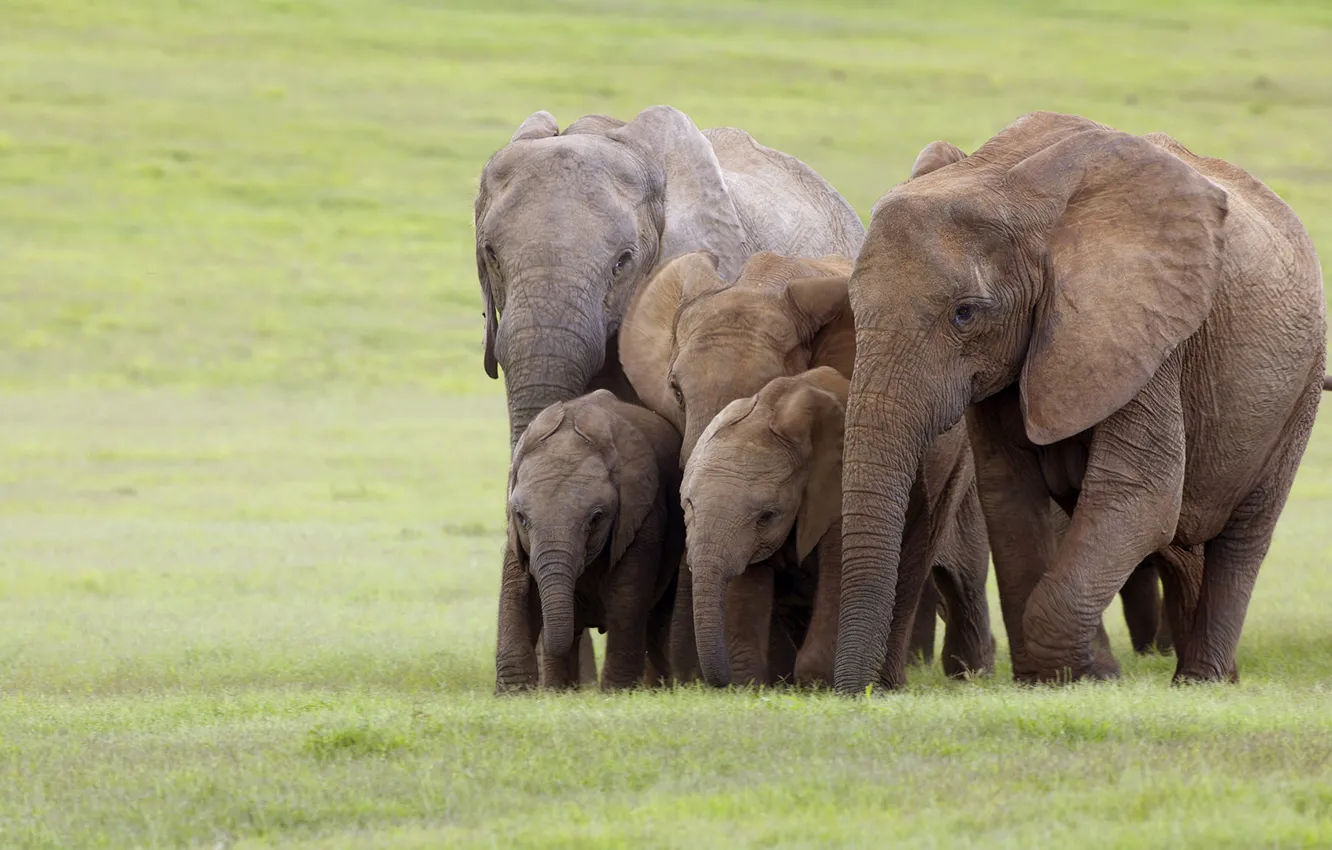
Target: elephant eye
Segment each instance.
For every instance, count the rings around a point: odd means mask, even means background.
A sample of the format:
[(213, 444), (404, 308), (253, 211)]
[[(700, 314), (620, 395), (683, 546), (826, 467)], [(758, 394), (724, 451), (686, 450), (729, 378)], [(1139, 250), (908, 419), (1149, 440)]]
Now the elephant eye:
[(672, 392), (675, 400), (680, 409), (684, 409), (685, 403), (683, 394), (677, 382), (673, 378), (669, 386)]
[(514, 518), (521, 528), (526, 529), (528, 526), (528, 519), (524, 512), (520, 511), (514, 511)]
[(968, 303), (964, 303), (956, 306), (953, 312), (952, 322), (955, 327), (962, 328), (971, 323), (975, 316), (976, 310), (975, 305)]
[(765, 527), (769, 525), (775, 517), (775, 512), (771, 510), (763, 510), (758, 514), (757, 521), (757, 525), (760, 527)]
[(605, 512), (600, 508), (596, 508), (590, 515), (587, 522), (588, 529), (591, 530), (595, 529), (603, 518)]
[(630, 264), (632, 260), (632, 251), (625, 250), (617, 259), (613, 268), (613, 273), (616, 277), (620, 276), (623, 272)]
[(487, 262), (493, 265), (497, 265), (497, 255), (492, 245), (488, 242), (483, 245), (483, 253)]

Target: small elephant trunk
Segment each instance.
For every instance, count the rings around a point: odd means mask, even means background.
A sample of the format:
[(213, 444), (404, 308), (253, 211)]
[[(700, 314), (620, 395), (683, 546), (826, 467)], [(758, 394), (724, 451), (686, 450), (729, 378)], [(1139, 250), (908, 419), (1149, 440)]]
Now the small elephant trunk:
[(725, 687), (732, 683), (732, 670), (725, 629), (727, 581), (723, 569), (706, 567), (693, 570), (693, 595), (696, 644), (701, 674), (706, 682), (715, 687)]
[(550, 559), (544, 559), (536, 567), (537, 585), (542, 609), (542, 638), (545, 652), (556, 657), (565, 655), (571, 650), (574, 637), (574, 613), (575, 605), (574, 592), (575, 578), (570, 565), (560, 562), (552, 563)]

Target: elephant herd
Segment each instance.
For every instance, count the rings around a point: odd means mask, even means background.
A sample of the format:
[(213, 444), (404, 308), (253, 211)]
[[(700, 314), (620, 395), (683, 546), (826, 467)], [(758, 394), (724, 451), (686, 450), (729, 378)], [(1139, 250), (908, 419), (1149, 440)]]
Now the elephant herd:
[(945, 621), (941, 660), (950, 677), (992, 672), (995, 649), (985, 588), (992, 559), (1015, 679), (1057, 682), (1119, 675), (1101, 618), (1118, 593), (1135, 650), (1175, 651), (1175, 681), (1236, 680), (1236, 650), (1253, 586), (1313, 427), (1325, 378), (1326, 307), (1319, 263), (1301, 221), (1273, 192), (1239, 167), (1196, 155), (1165, 134), (1129, 135), (1077, 116), (1036, 112), (1020, 118), (969, 155), (946, 141), (926, 145), (905, 180), (875, 203), (868, 230), (836, 190), (809, 166), (732, 128), (700, 130), (680, 110), (658, 105), (627, 122), (591, 114), (562, 130), (546, 111), (533, 114), (483, 168), (475, 210), (476, 258), (484, 304), (486, 372), (505, 377), (512, 446), (496, 659), (497, 692), (596, 682), (589, 628), (607, 634), (600, 683), (606, 689), (701, 679), (712, 685), (791, 682), (855, 693), (904, 685), (910, 661), (933, 658), (936, 614)]

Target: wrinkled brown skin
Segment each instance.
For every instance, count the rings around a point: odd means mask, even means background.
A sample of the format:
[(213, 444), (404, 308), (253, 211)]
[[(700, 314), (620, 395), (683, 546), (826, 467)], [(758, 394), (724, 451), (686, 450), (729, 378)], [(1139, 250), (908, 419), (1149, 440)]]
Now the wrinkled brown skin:
[[(736, 399), (754, 395), (771, 380), (827, 365), (849, 379), (855, 360), (855, 330), (847, 294), (848, 258), (829, 256), (814, 261), (765, 252), (750, 257), (733, 286), (718, 273), (714, 256), (699, 251), (673, 260), (638, 293), (628, 310), (622, 332), (624, 370), (643, 402), (673, 422), (683, 435), (682, 459), (687, 461), (700, 434), (725, 406)], [(931, 448), (925, 461), (934, 485), (929, 493), (944, 521), (921, 544), (935, 547), (944, 560), (933, 562), (950, 586), (944, 601), (927, 578), (928, 562), (916, 566), (909, 582), (913, 600), (918, 593), (919, 628), (908, 645), (894, 647), (890, 666), (893, 680), (903, 682), (906, 661), (932, 655), (936, 608), (963, 610), (963, 599), (983, 598), (988, 565), (984, 526), (975, 489), (964, 425), (958, 424), (956, 438)], [(989, 669), (990, 642), (988, 616), (983, 624), (960, 621), (955, 636), (945, 636), (945, 646), (967, 647), (944, 656), (949, 672)], [(672, 634), (688, 634), (692, 622), (692, 585), (678, 595)], [(975, 637), (979, 628), (987, 634), (984, 640)]]
[[(496, 693), (536, 688), (563, 689), (579, 685), (579, 647), (586, 629), (597, 627), (608, 635), (601, 685), (606, 690), (658, 683), (667, 667), (665, 647), (674, 586), (683, 547), (683, 528), (678, 506), (678, 436), (670, 424), (644, 408), (620, 402), (609, 391), (600, 390), (569, 402), (553, 405), (535, 418), (517, 444), (509, 484), (509, 534), (501, 591), (496, 660)], [(535, 643), (539, 631), (546, 650), (538, 661)]]
[[(747, 256), (760, 250), (777, 250), (798, 256), (855, 255), (865, 231), (854, 209), (815, 171), (795, 158), (762, 145), (741, 129), (698, 129), (686, 114), (667, 106), (653, 106), (626, 122), (604, 115), (587, 115), (562, 130), (547, 111), (530, 115), (481, 171), (474, 213), (476, 262), (483, 301), (485, 371), (494, 379), (503, 367), (512, 447), (539, 410), (599, 388), (609, 389), (624, 401), (636, 400), (618, 362), (619, 328), (631, 297), (659, 266), (678, 254), (707, 249), (717, 255), (723, 272), (734, 277)], [(590, 641), (585, 640), (583, 676), (595, 678)]]
[[(767, 664), (766, 638), (772, 611), (774, 560), (809, 574), (817, 570), (817, 581), (793, 581), (807, 595), (799, 601), (812, 612), (793, 665), (796, 684), (831, 686), (840, 590), (840, 492), (843, 414), (848, 381), (832, 367), (820, 367), (793, 377), (773, 379), (757, 395), (730, 402), (703, 432), (686, 466), (681, 488), (694, 584), (694, 609), (700, 661), (705, 680), (714, 686), (778, 680)], [(953, 676), (992, 671), (994, 649), (984, 588), (987, 552), (982, 526), (966, 540), (955, 535), (959, 525), (949, 522), (935, 571), (950, 624), (944, 650), (944, 668)], [(963, 576), (959, 567), (980, 563), (979, 582)], [(972, 492), (971, 505), (979, 524), (979, 505)]]
[[(1164, 134), (1134, 137), (1074, 116), (1037, 112), (1013, 123), (969, 157), (941, 142), (925, 148), (912, 178), (879, 200), (850, 285), (859, 349), (847, 410), (843, 489), (843, 580), (835, 678), (838, 691), (857, 694), (873, 680), (887, 636), (902, 530), (919, 457), (931, 437), (967, 416), (1016, 679), (1054, 681), (1118, 675), (1118, 665), (1100, 638), (1103, 612), (1134, 570), (1149, 557), (1161, 572), (1177, 660), (1175, 682), (1236, 680), (1235, 654), (1251, 592), (1314, 421), (1325, 374), (1326, 320), (1321, 272), (1309, 237), (1290, 208), (1252, 176), (1225, 162), (1195, 156)], [(1055, 502), (1074, 505), (1061, 532)]]

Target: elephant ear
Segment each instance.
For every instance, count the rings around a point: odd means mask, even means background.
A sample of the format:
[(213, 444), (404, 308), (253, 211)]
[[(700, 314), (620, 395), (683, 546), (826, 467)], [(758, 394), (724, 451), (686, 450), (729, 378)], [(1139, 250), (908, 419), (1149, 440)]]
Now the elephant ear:
[(647, 516), (657, 502), (660, 481), (657, 456), (651, 441), (636, 428), (632, 421), (618, 412), (623, 405), (609, 391), (601, 390), (588, 396), (574, 427), (600, 450), (618, 496), (619, 506), (613, 519), (610, 537), (610, 565), (617, 564), (630, 546)]
[(1021, 377), (1022, 405), (1027, 434), (1034, 443), (1042, 446), (1075, 435), (1110, 416), (1138, 393), (1176, 346), (1196, 332), (1208, 315), (1221, 274), (1227, 195), (1223, 189), (1170, 153), (1140, 138), (1110, 130), (1094, 129), (1074, 134), (1022, 161), (1008, 172), (1008, 185), (1043, 208), (1046, 217), (1045, 280)]
[(511, 138), (510, 143), (528, 140), (552, 137), (559, 134), (558, 124), (552, 114), (543, 109), (534, 113), (522, 122)]
[(937, 140), (927, 145), (918, 155), (909, 174), (912, 179), (925, 175), (966, 158), (966, 154), (957, 146), (944, 140)]
[(483, 317), (484, 321), (483, 356), (485, 373), (492, 379), (498, 379), (498, 366), (495, 351), (498, 332), (498, 315), (493, 293), (491, 268), (483, 246), (479, 242), (476, 247), (476, 256), (478, 273), (483, 299)]
[(777, 403), (772, 426), (774, 432), (798, 446), (809, 445), (808, 475), (796, 521), (796, 545), (798, 558), (803, 561), (815, 548), (841, 514), (841, 479), (845, 407), (849, 383), (836, 369), (821, 366), (794, 379), (793, 388)]
[(664, 219), (658, 254), (658, 265), (679, 255), (701, 250), (710, 251), (718, 260), (717, 270), (725, 280), (733, 282), (738, 276), (746, 255), (745, 233), (712, 145), (685, 114), (665, 105), (646, 108), (630, 123), (606, 134), (635, 147), (649, 163), (656, 166), (660, 196), (657, 200), (664, 205)]
[(802, 341), (807, 344), (825, 327), (845, 311), (850, 309), (849, 298), (849, 275), (814, 278), (804, 278), (791, 281), (785, 292), (786, 299), (794, 314)]
[(692, 290), (700, 285), (690, 282), (697, 279), (725, 285), (716, 272), (717, 258), (709, 252), (700, 251), (683, 255), (666, 264), (636, 293), (627, 311), (619, 332), (619, 354), (622, 368), (632, 387), (644, 404), (683, 431), (683, 422), (681, 413), (669, 387), (668, 375), (673, 345), (675, 318), (687, 286)]

